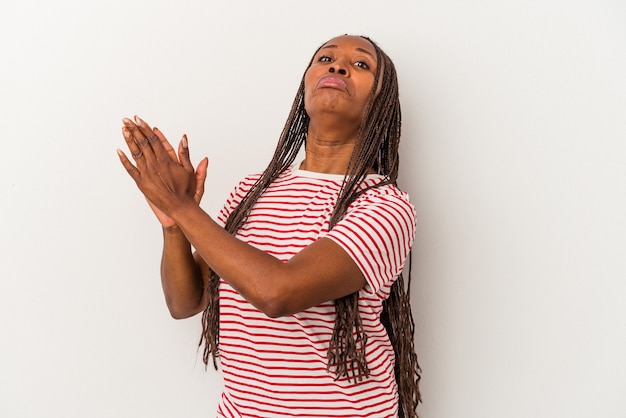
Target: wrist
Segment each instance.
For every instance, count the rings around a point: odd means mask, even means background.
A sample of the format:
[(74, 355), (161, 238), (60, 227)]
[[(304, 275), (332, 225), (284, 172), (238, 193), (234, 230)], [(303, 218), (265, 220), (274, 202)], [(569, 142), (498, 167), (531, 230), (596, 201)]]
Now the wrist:
[(193, 202), (189, 202), (179, 206), (174, 210), (172, 211), (171, 216), (175, 223), (176, 228), (184, 234), (184, 231), (197, 220), (199, 215), (203, 214), (204, 212), (197, 203)]
[(182, 233), (182, 231), (178, 224), (174, 224), (170, 226), (162, 226), (162, 230), (165, 236), (166, 235), (171, 235), (178, 234)]
[(188, 241), (182, 229), (179, 225), (175, 224), (172, 226), (162, 227), (163, 239), (167, 242), (178, 242), (182, 240), (186, 242)]
[(188, 249), (191, 248), (191, 244), (185, 235), (182, 229), (177, 225), (169, 227), (162, 227), (164, 250), (175, 248), (184, 248)]

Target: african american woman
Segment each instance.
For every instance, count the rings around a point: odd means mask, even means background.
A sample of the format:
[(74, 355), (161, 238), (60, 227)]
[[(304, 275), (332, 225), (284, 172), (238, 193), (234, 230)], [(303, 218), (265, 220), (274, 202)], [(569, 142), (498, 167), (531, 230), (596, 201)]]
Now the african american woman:
[[(122, 132), (133, 160), (118, 150), (121, 162), (147, 200), (162, 225), (164, 240), (161, 268), (162, 287), (173, 318), (187, 318), (202, 312), (204, 363), (221, 364), (225, 387), (216, 413), (220, 417), (298, 416), (317, 417), (415, 417), (418, 403), (420, 371), (414, 348), (414, 327), (407, 287), (402, 275), (415, 236), (416, 214), (407, 194), (397, 187), (401, 117), (396, 71), (390, 59), (370, 38), (344, 35), (329, 40), (316, 51), (304, 75), (271, 162), (263, 172), (243, 179), (235, 188), (215, 220), (200, 208), (209, 161), (203, 158), (194, 169), (190, 161), (187, 139), (184, 135), (176, 152), (161, 132), (138, 117), (123, 120)], [(304, 160), (296, 161), (298, 153), (304, 145)]]

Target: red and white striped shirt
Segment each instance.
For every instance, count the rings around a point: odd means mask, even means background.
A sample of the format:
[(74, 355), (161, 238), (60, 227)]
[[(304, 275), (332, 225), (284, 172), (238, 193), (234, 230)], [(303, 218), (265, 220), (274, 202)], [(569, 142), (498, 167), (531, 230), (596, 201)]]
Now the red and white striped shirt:
[[(293, 167), (281, 175), (258, 200), (236, 237), (284, 261), (321, 237), (328, 237), (341, 246), (355, 261), (365, 276), (367, 284), (359, 293), (359, 307), (364, 329), (368, 336), (366, 352), (370, 375), (356, 384), (344, 378), (335, 380), (335, 375), (327, 370), (327, 352), (335, 321), (334, 301), (329, 301), (287, 317), (269, 318), (249, 303), (222, 279), (220, 286), (220, 325), (219, 348), (224, 379), (224, 390), (218, 409), (218, 417), (397, 417), (397, 390), (394, 374), (394, 353), (386, 332), (379, 319), (383, 300), (387, 298), (391, 286), (402, 270), (412, 244), (415, 232), (415, 211), (406, 194), (390, 184), (369, 190), (351, 205), (344, 218), (328, 231), (329, 222), (344, 176), (301, 171)], [(223, 225), (228, 215), (258, 178), (258, 176), (248, 176), (235, 189), (217, 218)], [(381, 182), (381, 176), (371, 174), (365, 181), (366, 186)]]

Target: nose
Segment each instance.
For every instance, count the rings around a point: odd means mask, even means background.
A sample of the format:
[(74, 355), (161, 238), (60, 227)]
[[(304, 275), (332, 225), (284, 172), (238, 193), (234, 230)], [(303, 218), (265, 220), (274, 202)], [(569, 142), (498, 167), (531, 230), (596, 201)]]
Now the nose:
[(340, 67), (338, 66), (340, 65), (334, 65), (329, 68), (329, 72), (332, 73), (337, 72), (342, 75), (346, 75), (347, 73), (345, 69)]

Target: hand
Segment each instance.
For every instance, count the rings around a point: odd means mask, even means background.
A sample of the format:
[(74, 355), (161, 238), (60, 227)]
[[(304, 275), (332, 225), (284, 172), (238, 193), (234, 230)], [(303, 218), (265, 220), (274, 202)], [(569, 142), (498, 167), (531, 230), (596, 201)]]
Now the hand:
[(181, 195), (181, 190), (189, 190), (190, 184), (195, 184), (193, 198), (194, 204), (199, 204), (203, 196), (208, 164), (207, 157), (200, 161), (195, 172), (190, 162), (186, 136), (183, 136), (178, 148), (178, 156), (161, 131), (156, 128), (152, 129), (142, 120), (135, 116), (136, 124), (128, 119), (124, 119), (123, 136), (138, 167), (134, 166), (122, 151), (118, 150), (120, 160), (145, 196), (151, 208), (164, 228), (171, 228), (177, 224), (158, 203), (164, 199), (169, 200), (170, 207), (177, 202), (170, 199), (179, 199), (178, 203), (182, 202), (190, 194), (185, 192)]
[[(205, 182), (207, 173), (208, 160), (205, 156), (200, 162), (196, 168), (195, 174), (196, 184), (196, 192), (194, 196), (195, 203), (199, 204), (203, 195)], [(147, 200), (148, 204), (155, 214), (158, 220), (161, 224), (163, 228), (171, 228), (177, 225), (175, 221), (167, 215), (150, 201)], [(159, 137), (163, 146), (174, 162), (180, 162), (173, 148), (161, 131), (155, 127), (151, 130)], [(185, 151), (182, 146), (182, 139), (179, 145), (178, 153), (181, 154)], [(186, 135), (184, 135), (185, 141), (186, 139)]]

